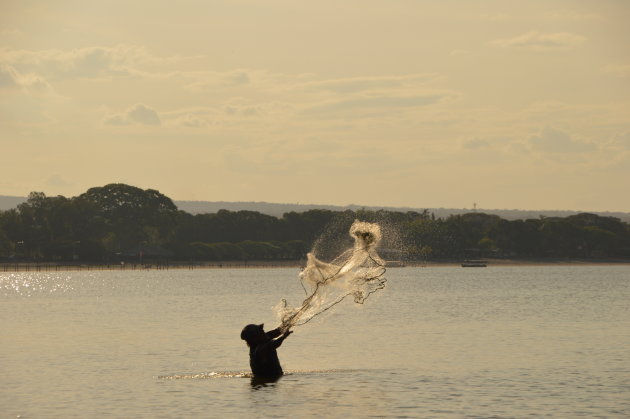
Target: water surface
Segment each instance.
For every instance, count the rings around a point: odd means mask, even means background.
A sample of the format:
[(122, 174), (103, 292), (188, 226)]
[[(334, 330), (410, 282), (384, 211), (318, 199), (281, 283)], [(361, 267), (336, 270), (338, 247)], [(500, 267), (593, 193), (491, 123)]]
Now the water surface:
[(630, 266), (491, 267), (486, 269), (440, 268), (398, 268), (387, 271), (388, 286), (359, 307), (348, 301), (296, 330), (278, 351), (287, 375), (275, 384), (253, 385), (248, 375), (247, 348), (238, 336), (242, 327), (250, 321), (275, 326), (274, 306), (284, 297), (296, 305), (304, 297), (295, 269), (267, 269), (0, 273), (0, 410), (4, 417), (40, 418), (45, 417), (395, 417), (449, 418), (474, 417), (630, 417)]

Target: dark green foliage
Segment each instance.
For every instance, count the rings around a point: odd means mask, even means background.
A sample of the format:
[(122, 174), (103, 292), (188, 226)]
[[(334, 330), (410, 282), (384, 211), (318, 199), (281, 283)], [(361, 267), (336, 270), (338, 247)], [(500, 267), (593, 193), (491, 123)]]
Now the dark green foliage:
[(101, 217), (106, 231), (115, 234), (106, 244), (110, 251), (123, 251), (144, 242), (163, 243), (170, 239), (175, 225), (175, 218), (178, 210), (171, 199), (152, 189), (143, 190), (139, 188), (123, 184), (110, 184), (103, 187), (96, 187), (79, 196), (77, 200), (85, 202), (94, 209), (97, 217)]
[(225, 260), (302, 260), (320, 237), (337, 240), (328, 242), (327, 248), (317, 248), (322, 257), (331, 257), (352, 242), (346, 231), (354, 219), (380, 223), (386, 231), (382, 249), (387, 258), (406, 258), (414, 260), (479, 257), (542, 258), (630, 258), (630, 226), (618, 219), (585, 213), (562, 218), (557, 217), (509, 221), (496, 216), (477, 212), (438, 218), (427, 212), (349, 211), (311, 210), (300, 213), (290, 212), (279, 218), (252, 211), (235, 211), (221, 210), (216, 213), (192, 215), (178, 210), (170, 199), (152, 188), (146, 190), (123, 184), (112, 184), (92, 189), (77, 197), (48, 197), (39, 191), (31, 193), (26, 202), (11, 210), (0, 212), (0, 260), (67, 260), (106, 261), (125, 258), (139, 261), (142, 256), (190, 260), (220, 261)]

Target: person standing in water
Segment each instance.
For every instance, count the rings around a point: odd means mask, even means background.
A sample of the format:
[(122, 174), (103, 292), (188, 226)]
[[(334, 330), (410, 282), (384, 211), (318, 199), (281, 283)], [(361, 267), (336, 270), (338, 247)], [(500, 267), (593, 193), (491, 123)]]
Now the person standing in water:
[(246, 341), (249, 348), (250, 365), (254, 378), (259, 378), (273, 380), (277, 380), (284, 374), (280, 364), (276, 350), (289, 335), (294, 332), (288, 330), (284, 333), (278, 328), (265, 333), (263, 324), (258, 325), (250, 324), (243, 328), (241, 335), (241, 339)]

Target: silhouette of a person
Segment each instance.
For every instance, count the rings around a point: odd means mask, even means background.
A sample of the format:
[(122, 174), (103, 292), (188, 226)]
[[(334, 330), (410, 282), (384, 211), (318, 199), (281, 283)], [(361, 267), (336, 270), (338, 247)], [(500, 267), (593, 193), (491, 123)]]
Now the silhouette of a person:
[(263, 324), (258, 325), (250, 324), (243, 328), (241, 335), (241, 339), (245, 340), (249, 348), (250, 366), (255, 379), (276, 380), (280, 378), (284, 373), (281, 367), (276, 350), (289, 335), (294, 332), (291, 331), (281, 332), (280, 327), (265, 333)]

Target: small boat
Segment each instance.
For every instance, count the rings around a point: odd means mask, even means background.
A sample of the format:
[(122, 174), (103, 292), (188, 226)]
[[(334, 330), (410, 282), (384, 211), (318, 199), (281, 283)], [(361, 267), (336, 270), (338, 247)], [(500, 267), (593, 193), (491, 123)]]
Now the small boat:
[(466, 260), (461, 263), (462, 268), (463, 267), (487, 267), (487, 262), (483, 260)]

